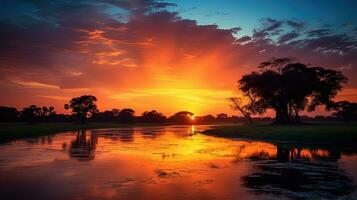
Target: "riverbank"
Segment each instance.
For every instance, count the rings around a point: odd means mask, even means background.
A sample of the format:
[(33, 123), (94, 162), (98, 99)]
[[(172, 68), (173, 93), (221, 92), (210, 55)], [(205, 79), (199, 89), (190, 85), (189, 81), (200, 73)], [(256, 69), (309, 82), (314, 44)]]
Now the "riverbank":
[(218, 137), (233, 138), (238, 138), (255, 140), (273, 142), (283, 142), (308, 145), (308, 144), (335, 145), (350, 145), (357, 146), (357, 123), (347, 123), (345, 124), (319, 124), (297, 125), (293, 126), (285, 125), (286, 126), (278, 125), (264, 125), (260, 124), (254, 125), (240, 125), (220, 126), (216, 126), (202, 132), (204, 134)]
[(0, 142), (4, 142), (19, 139), (33, 137), (37, 137), (45, 135), (54, 134), (60, 132), (91, 129), (110, 128), (116, 128), (132, 126), (145, 126), (154, 125), (149, 123), (143, 124), (130, 124), (108, 123), (90, 123), (86, 124), (66, 123), (39, 123), (31, 125), (26, 123), (0, 123)]

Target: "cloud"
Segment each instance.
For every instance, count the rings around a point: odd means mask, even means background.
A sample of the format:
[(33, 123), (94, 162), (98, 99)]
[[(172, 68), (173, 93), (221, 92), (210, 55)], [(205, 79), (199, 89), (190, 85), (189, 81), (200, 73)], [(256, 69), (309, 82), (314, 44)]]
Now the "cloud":
[(305, 23), (303, 22), (291, 20), (287, 20), (286, 23), (291, 27), (295, 29), (303, 29), (305, 27)]
[(55, 100), (62, 100), (60, 101), (64, 100), (67, 101), (71, 99), (72, 97), (57, 96), (55, 95), (36, 95), (43, 98), (45, 98)]
[(291, 41), (291, 40), (296, 38), (300, 35), (298, 33), (294, 32), (290, 32), (288, 33), (287, 33), (283, 35), (280, 36), (278, 40), (278, 43), (285, 43)]
[(259, 29), (255, 29), (253, 32), (253, 37), (256, 38), (263, 38), (270, 35), (274, 35), (280, 33), (279, 28), (282, 27), (283, 23), (282, 21), (277, 20), (269, 18), (266, 18), (261, 20), (262, 25)]
[(35, 88), (52, 89), (59, 89), (59, 86), (55, 85), (48, 84), (39, 82), (32, 81), (28, 81), (18, 80), (14, 79), (16, 80), (12, 80), (12, 83), (17, 85), (26, 87), (31, 88)]
[(242, 43), (250, 41), (252, 38), (248, 36), (244, 36), (236, 40), (237, 43)]
[(242, 30), (242, 28), (240, 27), (237, 27), (229, 29), (231, 30), (233, 34), (235, 34)]
[(311, 30), (307, 32), (309, 38), (310, 37), (323, 37), (329, 35), (331, 31), (332, 30), (324, 28), (322, 29), (317, 29)]
[[(357, 74), (357, 45), (356, 38), (353, 34), (337, 31), (332, 27), (317, 27), (295, 20), (281, 20), (266, 18), (250, 34), (237, 38), (236, 34), (242, 28), (221, 29), (216, 25), (200, 25), (194, 20), (180, 18), (179, 13), (171, 12), (166, 9), (171, 3), (144, 0), (122, 1), (100, 0), (102, 1), (81, 0), (66, 3), (65, 1), (28, 1), (29, 6), (26, 13), (19, 12), (15, 15), (1, 16), (0, 21), (0, 82), (7, 87), (13, 86), (29, 88), (34, 87), (52, 90), (56, 89), (57, 93), (41, 94), (41, 98), (54, 98), (61, 97), (61, 91), (82, 93), (90, 91), (113, 100), (112, 96), (127, 98), (141, 95), (154, 97), (158, 92), (150, 94), (150, 88), (159, 88), (164, 86), (180, 93), (187, 92), (193, 103), (198, 99), (216, 99), (211, 95), (186, 88), (199, 88), (209, 91), (236, 91), (235, 85), (240, 76), (253, 70), (259, 63), (272, 57), (281, 57), (292, 56), (303, 62), (341, 70), (350, 77), (349, 87), (357, 87), (357, 81), (353, 79)], [(221, 106), (226, 107), (226, 101), (220, 97)], [(160, 92), (161, 97), (175, 95)], [(23, 14), (29, 16), (25, 21)], [(219, 96), (223, 94), (213, 93)]]

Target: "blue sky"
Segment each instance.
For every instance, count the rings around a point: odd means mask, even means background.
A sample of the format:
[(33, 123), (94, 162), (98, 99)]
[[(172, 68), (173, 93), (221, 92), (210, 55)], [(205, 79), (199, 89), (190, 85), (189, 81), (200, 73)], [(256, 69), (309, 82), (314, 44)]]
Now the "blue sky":
[(328, 0), (315, 0), (313, 1), (305, 0), (229, 0), (172, 0), (171, 2), (176, 3), (177, 7), (170, 7), (171, 10), (179, 12), (179, 15), (183, 17), (183, 18), (194, 19), (200, 24), (216, 24), (222, 28), (230, 28), (239, 26), (243, 29), (242, 32), (248, 34), (259, 25), (259, 21), (263, 18), (271, 18), (281, 20), (293, 19), (309, 23), (309, 25), (319, 27), (327, 24), (332, 25), (341, 25), (346, 24), (357, 25), (357, 1), (347, 0), (336, 1)]

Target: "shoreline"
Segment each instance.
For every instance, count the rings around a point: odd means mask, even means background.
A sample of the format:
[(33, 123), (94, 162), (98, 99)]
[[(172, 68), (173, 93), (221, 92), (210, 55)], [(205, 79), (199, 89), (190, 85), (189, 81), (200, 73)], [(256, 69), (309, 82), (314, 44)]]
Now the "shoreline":
[(62, 132), (83, 130), (94, 129), (117, 128), (121, 128), (137, 126), (168, 126), (174, 124), (164, 124), (142, 123), (134, 123), (130, 124), (130, 123), (125, 124), (105, 122), (100, 122), (83, 124), (79, 124), (68, 122), (59, 123), (55, 122), (45, 122), (33, 124), (22, 123), (18, 122), (11, 122), (7, 123), (0, 123), (0, 143), (4, 143), (16, 140), (34, 137), (38, 137), (48, 135), (56, 134)]
[(301, 146), (341, 146), (345, 145), (349, 147), (357, 147), (357, 123), (345, 123), (343, 124), (320, 124), (288, 125), (278, 125), (258, 124), (252, 125), (216, 126), (204, 131), (200, 132), (205, 135), (231, 139), (241, 139), (253, 141), (257, 141), (286, 144)]
[[(209, 126), (209, 129), (199, 132), (199, 133), (210, 136), (235, 139), (241, 139), (253, 141), (257, 141), (296, 145), (310, 145), (329, 146), (327, 145), (339, 146), (344, 145), (357, 147), (357, 123), (322, 124), (313, 124), (293, 125), (282, 125), (260, 124), (249, 125), (243, 124), (201, 124)], [(4, 143), (20, 139), (56, 134), (61, 132), (82, 130), (95, 129), (116, 128), (120, 128), (140, 126), (161, 126), (184, 125), (188, 125), (188, 124), (146, 123), (129, 123), (125, 124), (104, 122), (82, 124), (70, 123), (55, 123), (47, 122), (30, 125), (30, 124), (15, 122), (16, 123), (11, 122), (9, 123), (0, 123), (0, 143)], [(200, 125), (198, 124), (190, 124), (191, 125)]]

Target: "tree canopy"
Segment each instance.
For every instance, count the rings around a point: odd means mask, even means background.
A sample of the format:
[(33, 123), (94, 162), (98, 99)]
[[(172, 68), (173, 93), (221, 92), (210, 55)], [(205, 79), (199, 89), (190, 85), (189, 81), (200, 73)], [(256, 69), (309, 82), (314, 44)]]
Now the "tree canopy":
[(21, 111), (22, 118), (30, 124), (35, 122), (41, 115), (42, 111), (41, 107), (37, 107), (36, 105), (31, 105), (28, 107), (23, 108), (22, 113)]
[(347, 78), (342, 73), (338, 71), (326, 69), (322, 67), (310, 67), (302, 63), (294, 62), (288, 58), (281, 58), (261, 63), (258, 67), (260, 70), (243, 76), (238, 82), (239, 89), (247, 96), (251, 96), (255, 102), (255, 109), (261, 111), (265, 111), (268, 109), (273, 109), (276, 114), (275, 123), (280, 124), (285, 124), (293, 122), (299, 122), (300, 120), (299, 112), (306, 109), (309, 111), (313, 111), (318, 105), (324, 105), (328, 107), (333, 103), (332, 100), (347, 82)]
[(70, 100), (69, 104), (65, 104), (64, 108), (67, 109), (72, 109), (72, 112), (76, 114), (78, 117), (81, 123), (85, 123), (88, 116), (92, 115), (94, 113), (98, 112), (97, 106), (95, 102), (97, 101), (97, 98), (95, 96), (89, 95), (84, 95), (79, 97), (73, 98)]
[(153, 110), (151, 111), (145, 111), (142, 115), (142, 121), (145, 122), (160, 123), (165, 122), (166, 118), (167, 117), (162, 114), (162, 113), (155, 111), (157, 110)]
[(118, 114), (119, 121), (123, 123), (128, 123), (133, 122), (135, 117), (134, 116), (135, 111), (133, 109), (127, 108), (125, 108), (121, 110), (120, 111)]
[(173, 116), (169, 117), (168, 121), (171, 122), (183, 124), (191, 124), (192, 122), (192, 116), (194, 116), (194, 113), (187, 111), (182, 111), (175, 113)]

